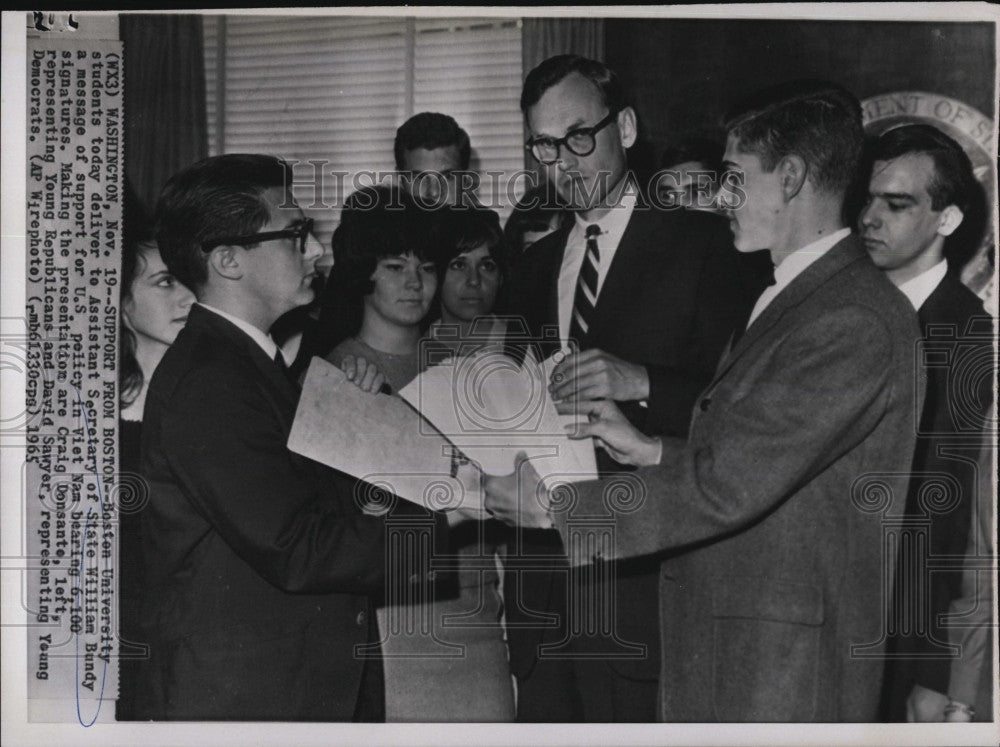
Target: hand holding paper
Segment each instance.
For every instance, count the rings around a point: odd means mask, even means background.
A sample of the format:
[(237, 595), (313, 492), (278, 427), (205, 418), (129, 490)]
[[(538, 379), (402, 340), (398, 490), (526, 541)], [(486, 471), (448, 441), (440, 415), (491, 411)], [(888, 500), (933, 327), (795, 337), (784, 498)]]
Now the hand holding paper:
[(352, 382), (363, 391), (377, 394), (386, 382), (385, 376), (374, 362), (369, 362), (363, 357), (356, 358), (350, 355), (346, 355), (341, 362), (341, 369), (348, 380)]
[(548, 391), (548, 383), (558, 360), (552, 358), (540, 364), (529, 353), (522, 365), (500, 351), (489, 350), (451, 359), (427, 370), (401, 391), (400, 395), (409, 402), (488, 474), (503, 475), (514, 471), (516, 454), (523, 452), (530, 458), (546, 484), (596, 479), (596, 463), (591, 441), (571, 441), (566, 437), (565, 425), (573, 421), (558, 414)]
[(631, 363), (599, 349), (590, 349), (566, 355), (553, 371), (550, 387), (553, 399), (558, 401), (572, 398), (583, 400), (603, 398), (620, 401), (643, 400), (649, 397), (649, 376), (644, 366)]
[(646, 436), (627, 420), (612, 400), (588, 400), (577, 404), (562, 403), (557, 406), (562, 414), (572, 416), (573, 423), (567, 426), (567, 434), (570, 439), (596, 439), (598, 445), (619, 463), (640, 466), (654, 465), (660, 463), (661, 443), (658, 438)]
[(549, 528), (553, 526), (549, 510), (550, 506), (549, 493), (537, 471), (525, 454), (522, 452), (517, 455), (516, 468), (513, 474), (501, 476), (484, 475), (484, 486), (486, 494), (485, 508), (488, 513), (507, 525), (531, 528)]
[(322, 359), (314, 358), (308, 370), (288, 443), (289, 449), (391, 492), (400, 497), (432, 510), (443, 511), (460, 509), (471, 515), (481, 515), (483, 499), (478, 477), (471, 466), (460, 472), (453, 445), (401, 399), (393, 395), (368, 393), (349, 381), (344, 372)]

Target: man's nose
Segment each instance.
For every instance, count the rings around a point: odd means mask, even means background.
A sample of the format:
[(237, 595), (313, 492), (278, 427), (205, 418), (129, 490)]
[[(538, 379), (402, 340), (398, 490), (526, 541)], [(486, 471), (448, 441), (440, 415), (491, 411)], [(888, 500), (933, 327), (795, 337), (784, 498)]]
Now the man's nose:
[(735, 210), (740, 207), (740, 199), (738, 194), (725, 183), (723, 183), (716, 194), (713, 201), (716, 208), (726, 212)]
[(306, 239), (305, 245), (304, 260), (314, 264), (322, 256), (324, 252), (322, 244), (316, 239), (314, 235), (310, 233)]
[(432, 201), (438, 200), (442, 193), (442, 175), (436, 172), (424, 172), (418, 178), (418, 192), (421, 198)]
[(324, 248), (320, 257), (315, 261), (315, 270), (326, 277), (330, 277), (329, 276), (335, 263), (335, 259), (332, 250), (328, 250)]
[(866, 205), (863, 209), (860, 216), (860, 223), (862, 227), (869, 227), (876, 228), (880, 226), (881, 220), (877, 209), (873, 203)]
[(578, 157), (564, 144), (560, 144), (557, 159), (555, 164), (558, 169), (564, 172), (577, 169), (578, 163)]

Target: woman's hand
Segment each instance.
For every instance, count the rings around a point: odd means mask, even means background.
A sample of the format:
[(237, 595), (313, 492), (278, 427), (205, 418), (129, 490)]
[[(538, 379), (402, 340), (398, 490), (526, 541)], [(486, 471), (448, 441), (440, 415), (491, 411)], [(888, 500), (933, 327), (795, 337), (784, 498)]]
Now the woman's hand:
[(386, 383), (385, 376), (374, 362), (369, 362), (365, 358), (346, 355), (341, 363), (341, 370), (345, 373), (346, 377), (363, 391), (377, 394)]

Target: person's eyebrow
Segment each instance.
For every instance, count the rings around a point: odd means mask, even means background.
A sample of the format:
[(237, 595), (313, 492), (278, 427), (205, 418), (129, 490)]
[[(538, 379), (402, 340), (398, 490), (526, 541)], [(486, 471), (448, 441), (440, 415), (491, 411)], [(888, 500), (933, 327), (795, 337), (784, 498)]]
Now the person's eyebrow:
[(740, 170), (740, 166), (732, 161), (725, 160), (722, 163), (723, 170)]
[[(565, 135), (577, 129), (586, 128), (590, 127), (583, 118), (578, 118), (568, 125), (565, 131)], [(533, 133), (533, 138), (538, 139), (558, 139), (563, 136), (557, 136), (544, 133)]]
[(918, 202), (917, 197), (909, 193), (901, 192), (873, 192), (871, 196), (879, 197), (883, 199), (909, 202), (914, 204)]

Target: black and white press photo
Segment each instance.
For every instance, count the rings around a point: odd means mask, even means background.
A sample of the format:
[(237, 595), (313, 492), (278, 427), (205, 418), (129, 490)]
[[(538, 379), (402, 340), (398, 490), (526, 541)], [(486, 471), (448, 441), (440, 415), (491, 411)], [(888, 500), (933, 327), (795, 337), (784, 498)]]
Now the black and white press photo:
[(997, 10), (985, 3), (785, 4), (753, 6), (287, 8), (4, 12), (2, 196), (3, 738), (7, 743), (572, 743), (988, 744), (997, 742), (996, 530), (997, 354)]

